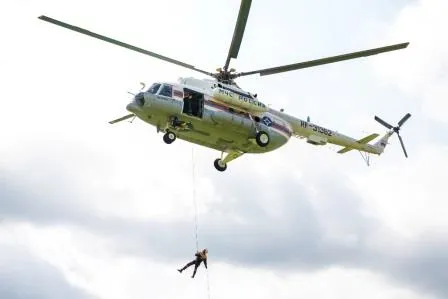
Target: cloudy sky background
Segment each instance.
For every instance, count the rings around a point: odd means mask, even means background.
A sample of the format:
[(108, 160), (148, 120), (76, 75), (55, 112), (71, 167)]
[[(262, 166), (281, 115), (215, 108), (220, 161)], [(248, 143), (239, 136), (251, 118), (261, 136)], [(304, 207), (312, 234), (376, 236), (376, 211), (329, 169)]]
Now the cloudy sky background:
[[(179, 141), (168, 147), (154, 129), (137, 120), (109, 126), (108, 121), (126, 114), (125, 106), (140, 83), (203, 75), (39, 21), (41, 13), (212, 71), (224, 64), (239, 7), (239, 1), (87, 1), (43, 1), (7, 0), (0, 3), (0, 30), (2, 41), (0, 60), (1, 103), (0, 133), (0, 298), (19, 298), (187, 298), (299, 298), (432, 299), (448, 297), (448, 227), (444, 172), (448, 165), (447, 80), (448, 61), (447, 2), (442, 0), (354, 1), (254, 1), (239, 56), (231, 65), (241, 72), (407, 41), (411, 42), (408, 49), (357, 60), (265, 77), (254, 76), (240, 79), (239, 84), (258, 94), (262, 101), (284, 111), (358, 138), (373, 132), (384, 133), (384, 127), (372, 120), (376, 114), (394, 125), (407, 112), (413, 114), (401, 131), (410, 157), (405, 159), (396, 136), (392, 137), (384, 155), (372, 158), (372, 167), (366, 167), (359, 153), (337, 154), (338, 147), (316, 147), (294, 139), (278, 151), (262, 155), (248, 155), (231, 162), (225, 174), (215, 171), (213, 161), (220, 153)], [(192, 175), (195, 171), (199, 217), (199, 246), (210, 248), (209, 272), (200, 269), (195, 280), (174, 270), (192, 258), (195, 247)]]

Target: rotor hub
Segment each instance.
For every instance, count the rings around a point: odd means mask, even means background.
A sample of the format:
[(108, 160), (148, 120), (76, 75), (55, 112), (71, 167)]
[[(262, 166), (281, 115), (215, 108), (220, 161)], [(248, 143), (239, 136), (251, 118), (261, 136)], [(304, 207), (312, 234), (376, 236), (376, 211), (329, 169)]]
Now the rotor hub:
[(232, 73), (236, 70), (232, 69), (229, 71), (223, 70), (219, 68), (219, 69), (216, 70), (219, 72), (217, 72), (212, 75), (217, 81), (222, 83), (234, 85), (235, 84), (234, 79), (238, 77), (238, 74), (236, 73)]

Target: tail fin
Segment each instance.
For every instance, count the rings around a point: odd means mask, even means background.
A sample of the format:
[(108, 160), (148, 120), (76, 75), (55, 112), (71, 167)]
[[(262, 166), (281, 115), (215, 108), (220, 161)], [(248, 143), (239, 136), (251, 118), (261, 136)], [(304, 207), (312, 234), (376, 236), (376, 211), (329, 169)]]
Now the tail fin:
[(395, 133), (392, 131), (390, 131), (388, 132), (376, 142), (373, 144), (374, 148), (378, 151), (378, 154), (382, 154), (384, 151), (388, 143), (388, 140), (393, 133)]
[(374, 119), (390, 130), (384, 135), (376, 142), (372, 144), (367, 143), (380, 135), (375, 133), (358, 140), (350, 145), (338, 151), (338, 153), (342, 154), (352, 150), (357, 149), (369, 167), (369, 153), (372, 153), (380, 155), (383, 153), (388, 143), (389, 138), (396, 132), (402, 147), (405, 156), (407, 159), (407, 153), (403, 143), (403, 141), (399, 133), (401, 127), (407, 120), (412, 114), (408, 113), (398, 122), (398, 126), (393, 126), (383, 120), (376, 115)]

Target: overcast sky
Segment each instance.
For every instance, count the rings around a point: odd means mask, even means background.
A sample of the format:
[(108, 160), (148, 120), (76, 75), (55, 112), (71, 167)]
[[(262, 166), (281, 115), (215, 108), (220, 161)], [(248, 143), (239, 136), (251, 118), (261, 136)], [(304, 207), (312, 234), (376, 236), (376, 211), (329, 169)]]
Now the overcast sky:
[[(447, 2), (443, 0), (315, 1), (253, 1), (239, 57), (230, 64), (239, 71), (247, 71), (409, 41), (408, 49), (356, 60), (263, 77), (255, 76), (240, 78), (238, 84), (257, 94), (264, 103), (343, 133), (358, 138), (374, 132), (383, 134), (386, 129), (372, 119), (377, 115), (394, 125), (408, 112), (413, 114), (401, 131), (409, 156), (406, 160), (395, 134), (382, 157), (372, 157), (368, 168), (357, 151), (339, 155), (336, 146), (316, 147), (295, 138), (277, 151), (261, 155), (246, 155), (230, 163), (225, 173), (216, 172), (212, 163), (221, 153), (180, 141), (167, 146), (155, 129), (138, 120), (111, 125), (107, 121), (127, 114), (125, 107), (141, 83), (204, 75), (37, 20), (43, 14), (212, 71), (224, 64), (241, 1), (192, 1), (53, 1), (3, 0), (0, 5), (0, 84), (0, 298), (138, 299), (143, 298), (253, 298), (436, 299), (448, 297), (448, 229), (445, 173), (448, 166), (448, 123), (446, 118), (448, 89), (448, 39)], [(199, 246), (209, 248), (209, 272), (202, 267), (193, 281), (189, 272), (180, 274), (175, 270), (192, 259), (196, 248), (192, 172), (196, 175), (196, 191), (199, 215)]]

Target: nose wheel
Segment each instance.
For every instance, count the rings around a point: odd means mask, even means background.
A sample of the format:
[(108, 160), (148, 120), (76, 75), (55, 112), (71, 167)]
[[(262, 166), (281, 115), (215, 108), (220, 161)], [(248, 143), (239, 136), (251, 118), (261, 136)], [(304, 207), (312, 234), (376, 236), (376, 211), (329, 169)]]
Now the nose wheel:
[(174, 132), (169, 131), (164, 134), (163, 139), (166, 144), (170, 144), (176, 140), (176, 136)]
[(219, 158), (214, 161), (214, 165), (217, 170), (222, 172), (226, 170), (227, 168), (227, 164), (221, 159)]

